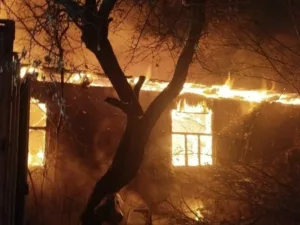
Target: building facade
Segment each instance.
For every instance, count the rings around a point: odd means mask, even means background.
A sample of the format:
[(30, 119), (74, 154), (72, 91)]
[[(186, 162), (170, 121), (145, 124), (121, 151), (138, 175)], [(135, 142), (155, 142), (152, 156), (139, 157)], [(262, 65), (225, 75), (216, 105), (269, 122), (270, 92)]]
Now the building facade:
[[(295, 145), (298, 129), (297, 121), (300, 117), (298, 106), (279, 103), (262, 103), (247, 101), (242, 101), (238, 98), (213, 98), (195, 93), (182, 93), (165, 111), (154, 128), (147, 145), (143, 164), (138, 175), (121, 193), (128, 208), (146, 208), (156, 211), (163, 210), (158, 208), (159, 203), (164, 201), (172, 195), (175, 200), (183, 190), (187, 199), (193, 199), (195, 177), (205, 176), (203, 171), (207, 168), (217, 165), (225, 165), (236, 162), (258, 161), (264, 164), (269, 164), (283, 151)], [(123, 132), (126, 120), (124, 114), (120, 110), (104, 102), (106, 97), (113, 97), (117, 95), (111, 87), (87, 86), (69, 83), (64, 85), (64, 108), (58, 98), (59, 84), (51, 82), (36, 82), (32, 85), (29, 148), (29, 167), (31, 171), (33, 189), (37, 193), (30, 193), (45, 208), (42, 214), (49, 224), (73, 224), (77, 222), (93, 185), (105, 172), (110, 163)], [(145, 110), (158, 93), (155, 89), (141, 90), (140, 101)], [(30, 201), (28, 219), (33, 221), (40, 212), (36, 208), (36, 202)], [(201, 204), (193, 201), (193, 205)]]

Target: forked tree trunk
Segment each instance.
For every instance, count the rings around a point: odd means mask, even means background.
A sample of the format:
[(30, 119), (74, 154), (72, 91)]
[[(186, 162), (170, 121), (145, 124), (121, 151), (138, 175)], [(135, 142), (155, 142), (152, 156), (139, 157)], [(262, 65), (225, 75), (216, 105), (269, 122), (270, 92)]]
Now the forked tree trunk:
[[(104, 221), (99, 221), (99, 218), (93, 213), (94, 209), (104, 197), (108, 194), (112, 193), (117, 192), (123, 187), (129, 183), (134, 177), (139, 168), (142, 161), (143, 150), (145, 146), (146, 142), (146, 135), (139, 132), (141, 130), (141, 126), (136, 125), (138, 120), (133, 118), (127, 120), (127, 126), (120, 143), (118, 147), (112, 164), (106, 173), (96, 184), (93, 190), (86, 208), (82, 216), (82, 225), (94, 225), (99, 224)], [(139, 137), (135, 136), (139, 133)]]
[(187, 39), (183, 45), (183, 48), (177, 62), (173, 77), (169, 84), (156, 98), (144, 113), (138, 99), (139, 92), (142, 84), (145, 79), (141, 76), (139, 82), (133, 89), (127, 81), (115, 55), (111, 45), (107, 37), (110, 13), (118, 0), (103, 0), (98, 11), (95, 0), (86, 0), (86, 4), (82, 6), (73, 1), (65, 0), (57, 0), (57, 2), (65, 7), (74, 22), (82, 21), (83, 25), (80, 27), (82, 31), (82, 40), (88, 49), (95, 54), (102, 68), (112, 84), (118, 95), (119, 99), (108, 98), (106, 101), (124, 111), (127, 116), (127, 122), (125, 131), (117, 149), (112, 164), (104, 176), (99, 179), (94, 188), (82, 216), (82, 225), (101, 225), (103, 221), (94, 214), (94, 209), (107, 194), (111, 194), (119, 191), (131, 181), (136, 175), (142, 162), (146, 143), (153, 128), (160, 116), (170, 103), (178, 96), (184, 85), (187, 75), (188, 69), (191, 63), (205, 23), (205, 0), (195, 0), (196, 4), (192, 7), (192, 16)]

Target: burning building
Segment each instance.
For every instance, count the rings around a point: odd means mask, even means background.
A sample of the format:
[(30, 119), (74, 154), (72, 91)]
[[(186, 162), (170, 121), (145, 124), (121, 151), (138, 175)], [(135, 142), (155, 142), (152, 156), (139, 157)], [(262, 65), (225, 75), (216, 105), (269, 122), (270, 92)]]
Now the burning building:
[[(257, 161), (268, 164), (281, 152), (295, 145), (298, 130), (298, 126), (295, 122), (299, 117), (299, 111), (300, 99), (297, 94), (279, 93), (269, 90), (248, 90), (232, 89), (229, 82), (222, 85), (205, 86), (198, 84), (186, 83), (178, 99), (172, 103), (161, 117), (154, 129), (148, 143), (144, 161), (139, 174), (128, 186), (123, 196), (126, 202), (138, 202), (136, 207), (143, 205), (150, 206), (164, 199), (177, 188), (179, 182), (181, 187), (193, 183), (191, 180), (182, 180), (182, 173), (190, 175), (196, 174), (200, 176), (202, 169), (217, 164), (226, 164), (238, 161)], [(117, 95), (106, 78), (96, 77), (90, 74), (72, 73), (64, 85), (64, 98), (59, 98), (59, 83), (45, 74), (42, 70), (30, 68), (23, 68), (20, 73), (22, 78), (26, 71), (36, 75), (36, 80), (32, 85), (30, 115), (29, 146), (28, 165), (30, 169), (30, 177), (33, 188), (31, 194), (36, 201), (31, 203), (31, 216), (45, 213), (42, 208), (33, 210), (35, 204), (44, 204), (50, 216), (46, 219), (50, 223), (71, 224), (77, 221), (88, 195), (89, 191), (97, 178), (103, 174), (109, 164), (124, 128), (125, 117), (119, 110), (105, 103), (104, 98)], [(147, 108), (148, 104), (167, 86), (167, 82), (149, 80), (143, 87), (141, 92), (140, 101), (143, 107)], [(192, 190), (186, 189), (186, 196), (192, 195)], [(65, 216), (58, 218), (52, 215), (59, 215), (58, 211)], [(137, 81), (133, 78), (127, 78), (133, 84)]]

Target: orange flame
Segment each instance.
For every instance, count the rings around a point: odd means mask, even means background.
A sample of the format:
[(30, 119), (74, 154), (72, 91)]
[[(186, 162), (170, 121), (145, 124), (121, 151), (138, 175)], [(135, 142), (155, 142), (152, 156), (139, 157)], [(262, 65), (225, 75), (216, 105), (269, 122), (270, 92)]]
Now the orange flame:
[(198, 104), (194, 106), (188, 105), (185, 99), (182, 101), (178, 101), (177, 105), (177, 109), (175, 110), (188, 113), (204, 113), (209, 111), (210, 110), (206, 107), (206, 103), (205, 102), (201, 103), (198, 103)]
[(177, 103), (177, 109), (172, 110), (172, 153), (173, 159), (172, 161), (174, 166), (186, 166), (211, 165), (213, 161), (212, 160), (212, 112), (204, 103), (193, 106), (188, 105), (185, 100)]
[[(180, 94), (189, 93), (198, 95), (203, 96), (207, 98), (218, 99), (233, 99), (250, 102), (257, 103), (265, 102), (286, 104), (287, 105), (300, 105), (300, 96), (296, 93), (282, 93), (274, 92), (273, 89), (269, 90), (264, 89), (258, 90), (231, 89), (232, 81), (229, 76), (227, 80), (224, 85), (217, 85), (207, 86), (199, 84), (189, 83), (185, 83), (183, 88)], [(149, 91), (160, 92), (166, 88), (169, 83), (163, 81), (147, 80), (144, 84), (142, 88), (143, 91)], [(107, 87), (111, 87), (111, 83), (109, 81), (106, 77), (100, 77), (96, 75), (88, 74), (87, 73), (87, 77), (92, 80), (90, 86)], [(41, 73), (42, 70), (31, 67), (22, 67), (20, 74), (21, 77), (25, 75), (25, 72), (31, 73), (32, 72), (37, 72)], [(70, 83), (76, 83), (80, 80), (80, 76), (76, 73), (72, 78), (65, 82)], [(133, 78), (128, 78), (128, 83), (135, 84), (138, 80), (138, 76)], [(149, 67), (147, 73), (146, 72), (147, 79), (149, 79), (151, 75), (151, 67)], [(51, 79), (46, 77), (46, 81), (50, 83)], [(61, 79), (57, 73), (57, 80), (59, 81)], [(38, 77), (38, 81), (43, 81), (39, 75)], [(54, 74), (53, 77), (56, 77)]]

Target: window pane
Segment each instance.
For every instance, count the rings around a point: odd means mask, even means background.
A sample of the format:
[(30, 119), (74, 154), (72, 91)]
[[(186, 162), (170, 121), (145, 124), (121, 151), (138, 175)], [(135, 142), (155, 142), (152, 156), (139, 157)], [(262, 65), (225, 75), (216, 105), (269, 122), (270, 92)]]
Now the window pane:
[(191, 166), (195, 166), (199, 165), (198, 148), (198, 136), (194, 135), (187, 135), (187, 143), (188, 161), (188, 165)]
[(212, 136), (208, 135), (206, 136), (204, 135), (200, 137), (200, 146), (201, 152), (200, 161), (201, 165), (212, 165)]
[[(172, 130), (173, 134), (172, 138), (173, 148), (172, 146), (173, 160), (173, 165), (182, 165), (195, 166), (200, 165), (212, 164), (212, 136), (211, 138), (212, 130), (212, 111), (206, 107), (205, 103), (197, 105), (188, 105), (184, 100), (182, 104), (179, 102), (177, 105), (177, 109), (172, 110)], [(199, 141), (202, 137), (203, 134), (203, 140)], [(177, 133), (176, 135), (173, 133)]]
[(181, 166), (185, 165), (185, 139), (184, 135), (176, 134), (172, 134), (172, 161), (174, 166)]
[(212, 114), (210, 113), (208, 114), (198, 114), (198, 115), (194, 117), (196, 122), (197, 122), (199, 129), (201, 128), (201, 132), (198, 133), (200, 133), (211, 134), (212, 130), (211, 129), (212, 124), (211, 123)]
[(36, 166), (43, 166), (44, 164), (45, 144), (45, 140), (46, 134), (45, 130), (34, 130), (30, 129), (29, 132), (29, 140), (28, 159), (28, 165), (29, 167)]
[(37, 100), (31, 99), (30, 110), (30, 121), (29, 126), (32, 127), (46, 127), (46, 121), (47, 117), (46, 104), (42, 103), (39, 103)]
[(192, 113), (181, 112), (174, 110), (172, 112), (172, 130), (173, 132), (186, 133), (200, 133), (211, 134), (211, 113), (206, 114)]

